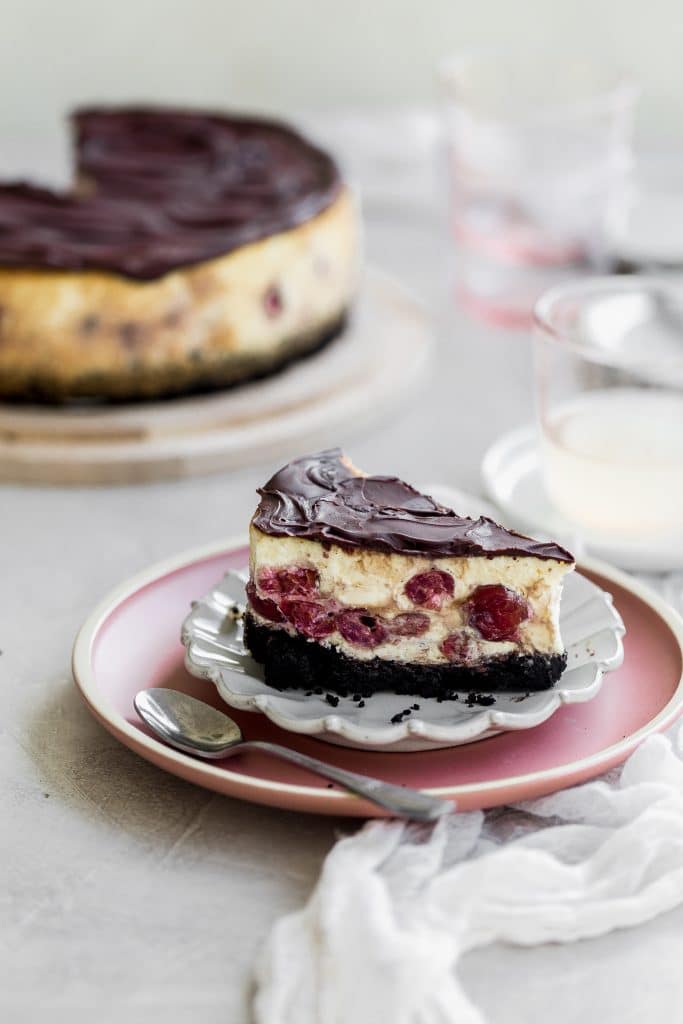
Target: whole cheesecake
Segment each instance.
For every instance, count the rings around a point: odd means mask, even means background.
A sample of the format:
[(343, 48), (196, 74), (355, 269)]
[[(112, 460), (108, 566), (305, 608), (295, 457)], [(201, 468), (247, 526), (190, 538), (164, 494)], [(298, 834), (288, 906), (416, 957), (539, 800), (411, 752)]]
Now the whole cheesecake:
[(460, 516), (393, 476), (364, 476), (336, 449), (297, 459), (278, 472), (260, 491), (261, 498), (250, 529), (250, 568), (244, 639), (254, 658), (264, 665), (266, 681), (279, 689), (324, 687), (328, 691), (366, 695), (381, 691), (446, 698), (460, 691), (539, 690), (554, 685), (567, 663), (558, 625), (563, 577), (575, 565), (571, 554), (556, 544), (539, 542), (504, 528), (485, 517), (475, 520)]
[(277, 371), (291, 360), (318, 349), (341, 331), (354, 293), (358, 259), (357, 217), (352, 199), (332, 159), (283, 123), (170, 109), (87, 109), (74, 114), (76, 181), (72, 193), (62, 194), (23, 183), (0, 185), (0, 397), (37, 400), (144, 399), (223, 387)]

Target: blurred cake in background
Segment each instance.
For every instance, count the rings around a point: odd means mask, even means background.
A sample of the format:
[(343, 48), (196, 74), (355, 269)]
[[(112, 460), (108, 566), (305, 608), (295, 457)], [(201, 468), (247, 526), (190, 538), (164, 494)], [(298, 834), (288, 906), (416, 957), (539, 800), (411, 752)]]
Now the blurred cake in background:
[(315, 351), (341, 331), (353, 296), (359, 259), (355, 205), (331, 157), (282, 123), (172, 109), (86, 109), (74, 114), (76, 185), (68, 195), (21, 183), (0, 184), (0, 397), (47, 401), (153, 398), (220, 388), (277, 371), (293, 359)]

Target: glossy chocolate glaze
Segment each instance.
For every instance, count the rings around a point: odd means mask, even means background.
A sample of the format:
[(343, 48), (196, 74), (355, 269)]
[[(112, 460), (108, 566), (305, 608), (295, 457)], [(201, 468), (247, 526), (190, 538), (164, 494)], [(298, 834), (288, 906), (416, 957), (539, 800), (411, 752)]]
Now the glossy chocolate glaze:
[(486, 517), (475, 520), (462, 517), (395, 477), (362, 476), (345, 462), (339, 448), (296, 459), (276, 473), (259, 492), (261, 499), (253, 520), (253, 525), (267, 535), (293, 537), (337, 544), (346, 548), (366, 548), (400, 554), (439, 557), (465, 556), (491, 557), (499, 555), (528, 556), (571, 563), (574, 559), (566, 550), (553, 543), (542, 543), (505, 529)]
[(77, 189), (65, 195), (23, 183), (0, 184), (0, 266), (112, 271), (136, 279), (154, 279), (179, 267), (227, 254), (241, 246), (298, 225), (326, 209), (341, 189), (339, 175), (333, 160), (282, 123), (174, 110), (136, 108), (119, 110), (91, 109), (75, 113)]

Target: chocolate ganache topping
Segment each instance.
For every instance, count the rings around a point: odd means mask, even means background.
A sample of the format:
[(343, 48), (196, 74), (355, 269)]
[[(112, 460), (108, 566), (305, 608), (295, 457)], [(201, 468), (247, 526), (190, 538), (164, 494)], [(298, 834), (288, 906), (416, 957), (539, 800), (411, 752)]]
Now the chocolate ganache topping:
[(296, 226), (328, 208), (340, 190), (340, 177), (332, 159), (283, 124), (271, 121), (166, 109), (86, 109), (75, 114), (77, 188), (65, 195), (24, 183), (0, 184), (0, 266), (111, 271), (134, 279), (154, 279), (179, 267), (226, 254), (241, 246)]
[(438, 557), (465, 556), (493, 557), (497, 555), (528, 556), (572, 563), (574, 559), (569, 552), (553, 543), (541, 543), (502, 527), (484, 516), (476, 520), (462, 517), (395, 477), (362, 476), (345, 461), (340, 449), (332, 449), (295, 460), (277, 472), (259, 492), (261, 499), (252, 524), (265, 534), (309, 539), (350, 548), (369, 548), (400, 554)]

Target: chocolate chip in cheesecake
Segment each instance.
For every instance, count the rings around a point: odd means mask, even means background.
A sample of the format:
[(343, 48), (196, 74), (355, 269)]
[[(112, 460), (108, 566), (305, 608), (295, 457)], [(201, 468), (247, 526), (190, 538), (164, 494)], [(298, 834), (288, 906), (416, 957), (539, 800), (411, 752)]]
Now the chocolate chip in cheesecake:
[(163, 327), (172, 329), (180, 326), (183, 320), (184, 312), (182, 309), (171, 309), (162, 317), (162, 325)]
[(134, 321), (127, 321), (119, 325), (118, 332), (121, 342), (127, 347), (135, 347), (142, 341), (144, 332), (143, 325)]
[(82, 318), (79, 325), (79, 332), (83, 335), (90, 336), (97, 332), (97, 331), (101, 325), (101, 319), (97, 314), (91, 313)]

